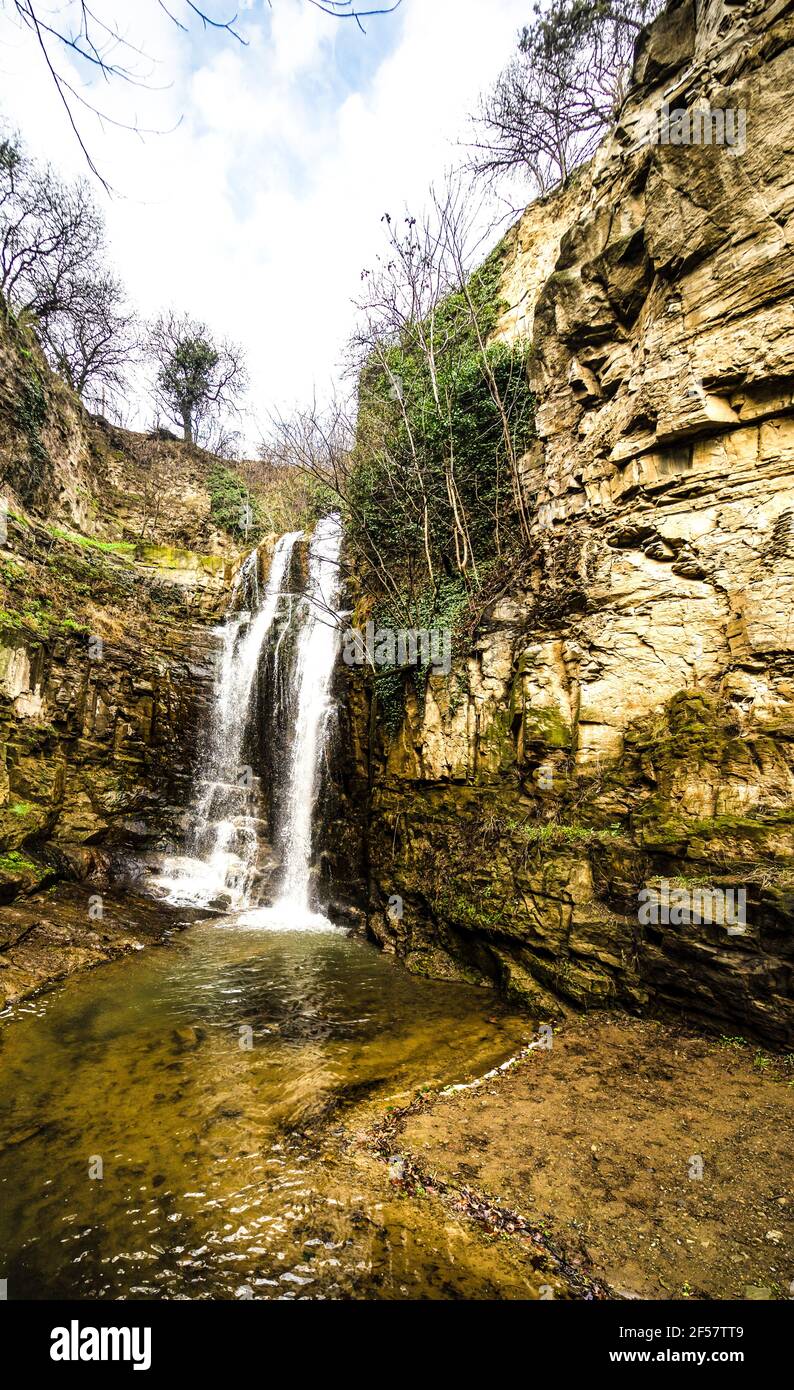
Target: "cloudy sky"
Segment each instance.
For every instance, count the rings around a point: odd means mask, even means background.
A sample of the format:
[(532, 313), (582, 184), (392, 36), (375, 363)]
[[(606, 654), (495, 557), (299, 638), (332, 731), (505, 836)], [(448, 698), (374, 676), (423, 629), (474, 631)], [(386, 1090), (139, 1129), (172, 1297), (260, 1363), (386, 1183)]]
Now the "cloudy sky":
[[(430, 183), (461, 158), (460, 142), (478, 94), (503, 64), (530, 9), (529, 0), (404, 0), (394, 13), (368, 18), (363, 34), (352, 21), (332, 19), (306, 0), (240, 0), (238, 25), (245, 47), (226, 34), (205, 34), (194, 20), (187, 36), (175, 27), (155, 0), (95, 0), (95, 12), (112, 17), (126, 37), (152, 60), (132, 59), (148, 87), (94, 86), (89, 93), (112, 117), (170, 133), (140, 137), (83, 115), (81, 126), (96, 163), (118, 192), (111, 200), (97, 189), (106, 209), (113, 255), (139, 309), (148, 316), (167, 306), (186, 309), (247, 347), (252, 383), (247, 439), (252, 443), (273, 407), (281, 410), (329, 389), (351, 328), (361, 272), (382, 249), (382, 214), (420, 209)], [(31, 151), (67, 174), (85, 173), (85, 166), (30, 34), (14, 20), (12, 0), (0, 0), (0, 113), (21, 131)], [(39, 12), (67, 14), (79, 8), (68, 0), (38, 0)], [(211, 15), (228, 18), (224, 0), (203, 0)], [(172, 13), (186, 15), (185, 0), (169, 0)], [(72, 71), (75, 86), (85, 82), (85, 72)]]

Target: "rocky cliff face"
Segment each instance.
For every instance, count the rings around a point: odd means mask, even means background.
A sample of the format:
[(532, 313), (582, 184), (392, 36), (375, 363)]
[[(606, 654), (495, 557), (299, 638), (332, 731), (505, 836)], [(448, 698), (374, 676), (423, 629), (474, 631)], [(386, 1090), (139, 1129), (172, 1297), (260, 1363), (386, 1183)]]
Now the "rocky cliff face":
[[(182, 812), (187, 802), (198, 734), (211, 687), (215, 640), (207, 625), (190, 619), (183, 588), (163, 579), (153, 580), (147, 566), (62, 541), (52, 555), (48, 533), (34, 524), (10, 521), (14, 579), (31, 587), (39, 577), (48, 581), (47, 604), (37, 606), (37, 623), (8, 621), (18, 615), (7, 613), (0, 644), (0, 897), (24, 885), (36, 868), (22, 851), (27, 846), (46, 847), (47, 860), (79, 876), (101, 865), (108, 851), (122, 846), (151, 845), (165, 836), (178, 836)], [(91, 584), (104, 587), (103, 606), (90, 627), (53, 611), (59, 586), (71, 595)], [(204, 594), (217, 600), (223, 574), (199, 577), (208, 580)], [(53, 560), (60, 573), (52, 576)]]
[(225, 609), (235, 556), (233, 540), (213, 526), (206, 478), (213, 459), (178, 443), (127, 433), (91, 416), (47, 369), (32, 337), (11, 323), (0, 330), (0, 471), (3, 495), (0, 516), (0, 903), (31, 893), (54, 876), (106, 878), (113, 854), (180, 838), (212, 676), (216, 641), (210, 628)]
[[(671, 1008), (707, 1025), (783, 1041), (791, 1036), (794, 677), (794, 341), (792, 219), (794, 200), (794, 5), (788, 0), (738, 5), (722, 0), (677, 0), (639, 42), (632, 92), (617, 131), (563, 192), (531, 206), (507, 239), (500, 335), (532, 337), (538, 440), (522, 464), (534, 535), (525, 578), (490, 608), (475, 646), (448, 679), (433, 675), (423, 708), (409, 692), (405, 724), (394, 739), (376, 730), (368, 695), (352, 677), (352, 743), (368, 824), (370, 930), (417, 969), (495, 982), (543, 1015), (562, 1004)], [(682, 109), (705, 103), (746, 113), (745, 147), (660, 143), (649, 136), (663, 103)], [(718, 909), (729, 889), (746, 892), (746, 925), (730, 932)], [(718, 906), (700, 921), (691, 894), (707, 889)]]
[[(352, 917), (363, 904), (371, 934), (418, 970), (495, 985), (545, 1019), (566, 1006), (674, 1010), (697, 1023), (785, 1043), (792, 1035), (794, 700), (791, 605), (794, 588), (794, 254), (794, 0), (675, 0), (639, 44), (633, 86), (618, 129), (561, 193), (531, 205), (505, 241), (499, 337), (530, 337), (538, 437), (521, 465), (533, 540), (510, 589), (488, 605), (474, 641), (447, 677), (432, 676), (422, 703), (408, 682), (403, 728), (390, 735), (361, 673), (339, 669), (342, 706), (321, 804), (320, 873), (323, 894)], [(46, 369), (34, 343), (14, 327), (0, 332), (0, 470), (8, 509), (0, 518), (0, 900), (33, 903), (53, 875), (106, 877), (115, 854), (179, 839), (211, 683), (212, 623), (224, 609), (236, 548), (212, 523), (205, 457), (174, 442), (130, 435), (89, 416)], [(682, 110), (703, 102), (744, 115), (742, 148), (650, 139), (662, 105)], [(30, 915), (17, 905), (8, 916), (26, 934)]]

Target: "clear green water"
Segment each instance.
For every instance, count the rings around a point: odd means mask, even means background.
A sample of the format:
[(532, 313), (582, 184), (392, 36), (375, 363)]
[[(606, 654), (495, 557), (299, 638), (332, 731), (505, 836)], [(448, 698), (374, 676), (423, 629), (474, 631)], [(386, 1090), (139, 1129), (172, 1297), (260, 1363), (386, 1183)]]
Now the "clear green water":
[(384, 1164), (341, 1140), (340, 1127), (362, 1124), (421, 1085), (470, 1078), (512, 1053), (527, 1036), (527, 1022), (499, 1011), (492, 996), (474, 989), (416, 978), (366, 944), (340, 934), (272, 933), (202, 922), (177, 935), (169, 945), (77, 977), (18, 1010), (0, 1026), (0, 1277), (8, 1280), (8, 1298), (472, 1297), (521, 1296), (497, 1255), (484, 1252), (470, 1233), (441, 1219), (433, 1207), (404, 1197), (389, 1184)]

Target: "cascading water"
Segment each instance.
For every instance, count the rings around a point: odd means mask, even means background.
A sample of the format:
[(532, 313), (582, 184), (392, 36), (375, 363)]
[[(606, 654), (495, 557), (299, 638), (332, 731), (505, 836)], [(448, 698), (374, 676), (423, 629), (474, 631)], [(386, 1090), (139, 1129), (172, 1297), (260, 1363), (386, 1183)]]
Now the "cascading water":
[[(311, 908), (312, 829), (322, 751), (331, 708), (330, 689), (338, 642), (339, 559), (342, 537), (340, 518), (334, 514), (318, 522), (309, 547), (307, 585), (284, 619), (286, 603), (293, 597), (288, 583), (294, 548), (302, 532), (287, 533), (277, 541), (265, 590), (260, 596), (257, 552), (247, 557), (237, 577), (226, 623), (207, 742), (207, 765), (192, 812), (193, 825), (184, 856), (169, 858), (153, 884), (174, 904), (211, 907), (234, 914), (242, 924), (267, 927), (329, 929), (332, 923)], [(271, 676), (287, 689), (286, 702), (271, 701), (269, 736), (288, 739), (285, 782), (274, 802), (279, 808), (274, 835), (281, 855), (280, 894), (274, 905), (262, 906), (261, 859), (265, 850), (259, 778), (243, 760), (252, 731), (255, 681), (273, 643)], [(286, 638), (290, 661), (281, 670), (281, 650)]]
[(250, 906), (256, 878), (261, 818), (257, 779), (251, 767), (243, 764), (242, 753), (250, 716), (253, 689), (259, 663), (274, 624), (295, 545), (302, 532), (284, 534), (275, 547), (264, 595), (260, 593), (258, 552), (252, 552), (240, 567), (232, 594), (229, 615), (221, 631), (223, 642), (206, 745), (207, 765), (192, 812), (192, 824), (185, 856), (169, 859), (155, 885), (164, 888), (169, 901), (181, 905), (229, 907), (233, 912)]
[(295, 719), (286, 788), (284, 821), (278, 837), (283, 856), (280, 896), (272, 912), (286, 921), (310, 920), (319, 925), (327, 920), (310, 910), (313, 812), (317, 797), (321, 756), (331, 710), (330, 685), (337, 653), (341, 616), (339, 611), (341, 524), (337, 514), (319, 520), (309, 550), (309, 572), (306, 590), (293, 618), (299, 629), (293, 672)]

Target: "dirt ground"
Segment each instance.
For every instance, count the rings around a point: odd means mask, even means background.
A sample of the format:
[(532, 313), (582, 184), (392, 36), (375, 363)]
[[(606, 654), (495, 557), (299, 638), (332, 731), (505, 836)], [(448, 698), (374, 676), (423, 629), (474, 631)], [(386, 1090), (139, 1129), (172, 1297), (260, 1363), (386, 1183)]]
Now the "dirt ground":
[(774, 1059), (738, 1039), (710, 1041), (657, 1022), (589, 1016), (555, 1031), (551, 1050), (537, 1050), (515, 1068), (475, 1088), (444, 1096), (425, 1097), (388, 1121), (388, 1144), (429, 1187), (438, 1182), (463, 1190), (473, 1214), (483, 1200), (493, 1200), (528, 1219), (571, 1264), (609, 1289), (610, 1296), (650, 1298), (790, 1298), (793, 1278), (791, 1152), (794, 1070), (790, 1059)]

